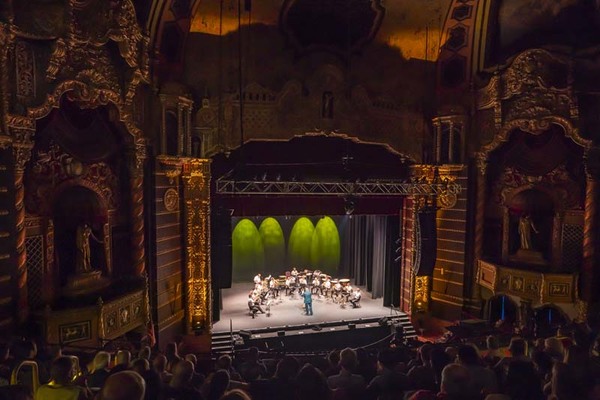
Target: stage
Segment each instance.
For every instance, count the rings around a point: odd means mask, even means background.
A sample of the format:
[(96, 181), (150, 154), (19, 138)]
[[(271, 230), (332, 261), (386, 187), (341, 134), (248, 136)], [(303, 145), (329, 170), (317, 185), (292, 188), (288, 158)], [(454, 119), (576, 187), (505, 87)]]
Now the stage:
[(313, 295), (313, 316), (304, 315), (304, 304), (302, 299), (297, 293), (293, 297), (285, 296), (284, 290), (271, 306), (271, 315), (258, 313), (253, 320), (250, 314), (247, 303), (249, 293), (253, 288), (253, 283), (234, 283), (230, 289), (222, 289), (222, 308), (220, 321), (213, 325), (213, 332), (229, 332), (231, 319), (233, 331), (280, 327), (308, 324), (313, 325), (334, 321), (347, 320), (353, 320), (396, 315), (396, 311), (391, 311), (389, 307), (384, 307), (382, 299), (371, 299), (371, 295), (362, 287), (361, 307), (353, 309), (349, 303), (344, 309), (330, 299)]

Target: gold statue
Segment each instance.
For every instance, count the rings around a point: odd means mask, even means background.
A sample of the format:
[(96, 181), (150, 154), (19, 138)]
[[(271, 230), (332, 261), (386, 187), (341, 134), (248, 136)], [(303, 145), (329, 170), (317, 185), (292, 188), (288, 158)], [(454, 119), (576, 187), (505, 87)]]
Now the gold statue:
[(76, 240), (77, 249), (78, 251), (76, 265), (76, 274), (82, 274), (91, 272), (93, 269), (91, 265), (90, 236), (96, 241), (100, 243), (104, 242), (95, 237), (90, 226), (88, 224), (84, 224), (77, 227)]
[(518, 230), (520, 237), (520, 248), (526, 250), (532, 249), (531, 234), (531, 229), (537, 234), (539, 233), (529, 215), (519, 217), (519, 221)]

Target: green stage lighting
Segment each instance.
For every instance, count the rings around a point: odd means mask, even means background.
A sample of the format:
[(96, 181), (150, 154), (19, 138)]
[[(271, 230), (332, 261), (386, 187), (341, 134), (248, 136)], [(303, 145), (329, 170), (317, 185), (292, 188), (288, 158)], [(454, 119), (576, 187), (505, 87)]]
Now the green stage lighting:
[(257, 273), (264, 271), (265, 259), (265, 255), (263, 241), (260, 234), (253, 221), (249, 219), (243, 219), (238, 222), (233, 231), (232, 236), (232, 251), (233, 277), (234, 281), (246, 281), (250, 279)]
[(301, 217), (295, 223), (290, 234), (288, 245), (288, 265), (291, 267), (296, 267), (300, 269), (308, 268), (311, 264), (311, 247), (314, 230), (314, 226), (311, 220), (306, 217)]
[(336, 275), (340, 262), (341, 245), (339, 233), (336, 224), (332, 218), (325, 216), (318, 221), (312, 237), (311, 246), (311, 264), (314, 268), (318, 268), (330, 275)]
[(286, 254), (285, 241), (283, 231), (278, 221), (272, 217), (268, 217), (260, 223), (259, 231), (263, 244), (265, 259), (265, 273), (269, 274), (278, 275), (282, 274), (285, 269), (285, 262)]

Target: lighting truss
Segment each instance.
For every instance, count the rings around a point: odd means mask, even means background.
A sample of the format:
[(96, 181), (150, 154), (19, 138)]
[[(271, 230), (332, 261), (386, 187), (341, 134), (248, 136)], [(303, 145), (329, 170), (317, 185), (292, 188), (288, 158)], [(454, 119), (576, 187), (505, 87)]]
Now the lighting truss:
[(216, 183), (218, 194), (235, 195), (275, 195), (279, 196), (286, 195), (325, 195), (346, 196), (350, 195), (359, 196), (409, 196), (413, 195), (428, 196), (434, 196), (444, 194), (459, 194), (462, 186), (453, 182), (430, 183), (403, 181), (331, 182), (265, 181), (234, 180), (230, 177), (225, 176), (218, 179)]

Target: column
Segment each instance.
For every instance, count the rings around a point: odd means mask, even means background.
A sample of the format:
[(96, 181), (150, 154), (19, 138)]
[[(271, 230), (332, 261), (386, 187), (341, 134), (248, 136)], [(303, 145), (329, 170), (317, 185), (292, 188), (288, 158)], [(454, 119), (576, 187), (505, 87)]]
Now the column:
[(146, 146), (143, 139), (136, 139), (135, 146), (129, 149), (129, 156), (130, 188), (131, 192), (130, 197), (131, 239), (131, 260), (132, 266), (131, 273), (135, 276), (141, 276), (145, 273), (145, 268), (144, 205), (144, 192), (143, 188), (144, 178), (144, 162), (146, 158)]
[(184, 185), (184, 198), (185, 204), (184, 211), (185, 227), (186, 255), (185, 259), (187, 288), (186, 331), (190, 334), (201, 333), (210, 336), (212, 325), (211, 274), (210, 247), (210, 159), (188, 159), (183, 168), (182, 180)]
[(597, 204), (600, 199), (597, 169), (599, 166), (591, 164), (599, 162), (588, 155), (586, 161), (586, 185), (585, 200), (584, 223), (583, 254), (583, 258), (582, 273), (580, 277), (581, 283), (581, 295), (584, 300), (588, 302), (595, 302), (598, 298), (598, 293), (596, 284), (600, 275), (600, 271), (596, 270), (598, 257), (596, 249), (596, 245), (598, 242), (598, 225)]
[(441, 124), (439, 120), (435, 120), (434, 122), (435, 136), (435, 158), (434, 163), (439, 164), (441, 159), (441, 151), (442, 137), (442, 133)]
[(454, 151), (453, 153), (454, 139), (454, 122), (450, 120), (449, 125), (448, 148), (448, 162), (451, 164), (455, 162), (454, 157), (453, 159)]
[(178, 102), (177, 106), (177, 110), (178, 132), (177, 131), (178, 139), (178, 151), (177, 155), (181, 156), (185, 155), (184, 150), (185, 137), (184, 124), (183, 111), (182, 104)]
[(161, 104), (161, 124), (160, 147), (160, 154), (167, 155), (167, 146), (166, 111), (166, 96), (162, 95), (159, 95)]
[(27, 267), (26, 263), (27, 259), (25, 243), (26, 236), (25, 225), (25, 208), (24, 203), (25, 191), (23, 181), (26, 165), (31, 156), (31, 151), (33, 147), (33, 143), (25, 142), (13, 143), (13, 149), (15, 165), (14, 174), (15, 204), (15, 229), (16, 269), (16, 279), (18, 291), (17, 298), (17, 315), (19, 322), (23, 322), (27, 319), (28, 311), (27, 272)]

